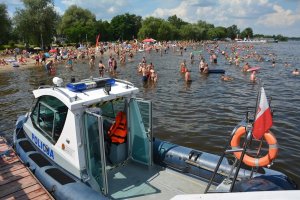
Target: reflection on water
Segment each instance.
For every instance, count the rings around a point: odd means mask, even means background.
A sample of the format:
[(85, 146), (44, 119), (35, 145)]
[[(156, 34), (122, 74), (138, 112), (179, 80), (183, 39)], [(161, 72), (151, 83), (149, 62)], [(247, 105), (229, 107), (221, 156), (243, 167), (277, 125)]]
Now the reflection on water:
[[(211, 68), (225, 69), (227, 74), (234, 80), (225, 82), (220, 79), (220, 74), (203, 75), (198, 73), (199, 59), (192, 64), (188, 62), (188, 67), (191, 71), (192, 83), (186, 84), (179, 72), (179, 64), (184, 59), (189, 60), (189, 53), (193, 50), (189, 49), (181, 56), (170, 51), (166, 54), (161, 55), (155, 52), (147, 53), (137, 53), (133, 60), (125, 64), (118, 66), (116, 77), (130, 81), (141, 90), (139, 97), (153, 102), (153, 125), (154, 135), (172, 142), (209, 152), (221, 153), (233, 128), (244, 116), (248, 109), (254, 110), (258, 84), (249, 82), (249, 74), (240, 72), (240, 68), (227, 64), (221, 54), (219, 56), (217, 65), (210, 65)], [(249, 59), (249, 65), (260, 65), (261, 69), (257, 77), (263, 81), (267, 96), (272, 98), (272, 107), (274, 111), (274, 124), (272, 128), (279, 142), (280, 150), (278, 158), (275, 162), (274, 168), (282, 170), (292, 176), (300, 184), (300, 161), (300, 151), (298, 147), (300, 143), (299, 107), (300, 97), (299, 91), (300, 87), (299, 81), (300, 77), (292, 76), (291, 71), (296, 67), (300, 68), (299, 56), (300, 52), (300, 42), (290, 42), (274, 44), (262, 44), (255, 47), (257, 52), (261, 53), (267, 60), (270, 53), (276, 55), (276, 66), (272, 67), (272, 62), (257, 62)], [(49, 76), (43, 67), (34, 67), (26, 70), (21, 67), (11, 72), (1, 72), (0, 77), (0, 106), (1, 110), (0, 121), (0, 131), (10, 140), (12, 136), (12, 130), (18, 116), (28, 111), (31, 106), (33, 99), (31, 91), (36, 88), (42, 83), (51, 85), (53, 76)], [(87, 78), (91, 76), (97, 77), (99, 72), (96, 68), (90, 69), (87, 61), (79, 61), (74, 66), (74, 71), (66, 70), (64, 65), (58, 66), (56, 75), (64, 79), (67, 84), (73, 75), (77, 80)], [(154, 65), (158, 75), (158, 83), (143, 83), (141, 77), (137, 72), (137, 66), (143, 56)], [(102, 57), (103, 63), (107, 66), (108, 56)], [(284, 67), (285, 62), (290, 63), (292, 67)], [(209, 60), (208, 54), (204, 52), (204, 57)], [(96, 63), (101, 59), (97, 57)]]

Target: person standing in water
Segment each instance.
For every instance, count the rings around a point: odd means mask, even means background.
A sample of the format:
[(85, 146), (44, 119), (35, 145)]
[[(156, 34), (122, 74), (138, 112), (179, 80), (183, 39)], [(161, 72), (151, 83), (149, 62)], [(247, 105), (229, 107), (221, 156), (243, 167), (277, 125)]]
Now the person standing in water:
[(209, 72), (208, 62), (207, 64), (206, 62), (202, 72), (205, 74), (208, 74)]
[(95, 67), (95, 57), (96, 56), (92, 55), (90, 60), (89, 63), (91, 69)]
[(188, 82), (186, 83), (191, 82), (191, 75), (189, 70), (187, 69), (186, 68), (185, 77), (185, 82)]
[(190, 58), (192, 65), (194, 61), (194, 55), (192, 51), (190, 54)]
[(180, 71), (181, 73), (185, 73), (187, 69), (186, 64), (186, 60), (184, 60), (180, 65)]
[(104, 76), (104, 71), (105, 67), (103, 63), (102, 64), (102, 60), (100, 60), (99, 63), (98, 68), (99, 66), (99, 76), (102, 77)]
[(252, 71), (251, 75), (250, 76), (250, 81), (255, 82), (256, 80), (256, 71)]
[(73, 71), (73, 62), (71, 57), (68, 57), (66, 68), (71, 69), (69, 70)]
[(112, 65), (113, 71), (113, 75), (116, 75), (117, 66), (117, 62), (116, 59), (112, 58)]

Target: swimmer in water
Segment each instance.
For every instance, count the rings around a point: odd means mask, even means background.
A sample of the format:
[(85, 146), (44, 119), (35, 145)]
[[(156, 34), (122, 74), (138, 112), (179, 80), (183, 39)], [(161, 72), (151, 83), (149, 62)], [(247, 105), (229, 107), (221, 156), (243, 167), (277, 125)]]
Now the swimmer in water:
[(247, 72), (248, 69), (250, 69), (250, 64), (249, 66), (248, 61), (243, 67), (242, 71), (245, 72)]
[(225, 75), (221, 75), (221, 80), (225, 81), (229, 81), (233, 80), (233, 78)]
[(291, 73), (294, 75), (299, 75), (300, 73), (298, 69), (297, 68)]

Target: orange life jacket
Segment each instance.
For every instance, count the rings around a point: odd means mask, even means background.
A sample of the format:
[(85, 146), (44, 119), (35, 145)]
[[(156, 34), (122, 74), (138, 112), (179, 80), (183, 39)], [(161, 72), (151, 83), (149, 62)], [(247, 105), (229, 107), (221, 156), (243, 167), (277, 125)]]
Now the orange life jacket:
[(124, 112), (120, 111), (119, 113), (118, 111), (115, 122), (110, 128), (108, 132), (108, 135), (112, 143), (116, 143), (119, 144), (124, 143), (127, 135), (127, 122), (126, 115)]

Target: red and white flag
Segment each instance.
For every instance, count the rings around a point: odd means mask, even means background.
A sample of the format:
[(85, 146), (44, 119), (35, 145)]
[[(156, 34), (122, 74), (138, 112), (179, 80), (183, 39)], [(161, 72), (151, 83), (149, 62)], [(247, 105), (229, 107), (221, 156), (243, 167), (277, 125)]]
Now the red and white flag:
[(265, 132), (267, 132), (272, 126), (273, 122), (272, 117), (271, 110), (269, 106), (265, 92), (263, 87), (261, 87), (261, 90), (259, 103), (258, 108), (255, 119), (253, 127), (253, 131), (252, 133), (254, 138), (257, 139), (261, 139)]
[(99, 45), (100, 33), (97, 35), (96, 42), (96, 47), (100, 46)]

